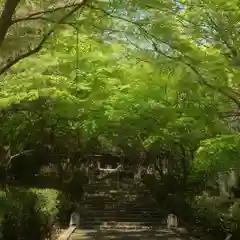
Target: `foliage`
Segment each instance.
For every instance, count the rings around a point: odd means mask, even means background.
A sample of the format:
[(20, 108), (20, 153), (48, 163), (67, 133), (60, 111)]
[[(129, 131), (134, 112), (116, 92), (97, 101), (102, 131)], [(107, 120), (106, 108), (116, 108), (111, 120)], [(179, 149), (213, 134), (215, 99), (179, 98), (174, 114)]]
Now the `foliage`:
[(220, 237), (225, 233), (229, 232), (233, 233), (233, 238), (238, 236), (240, 227), (239, 216), (239, 200), (231, 201), (227, 199), (223, 199), (219, 197), (201, 196), (196, 197), (194, 202), (191, 203), (191, 208), (193, 209), (195, 221), (203, 227), (204, 231), (213, 232)]
[[(1, 57), (3, 68), (8, 65), (9, 58), (22, 55), (21, 50), (28, 51), (29, 46), (35, 50), (45, 33), (50, 33), (37, 51), (22, 60), (9, 65), (8, 72), (0, 70), (0, 116), (0, 146), (9, 146), (11, 156), (0, 156), (1, 170), (6, 176), (4, 181), (9, 181), (18, 176), (18, 181), (29, 174), (33, 178), (47, 169), (60, 179), (62, 184), (66, 179), (73, 184), (78, 169), (84, 170), (91, 155), (109, 152), (122, 156), (134, 165), (134, 169), (145, 169), (152, 167), (156, 185), (161, 181), (166, 195), (171, 191), (166, 187), (168, 179), (172, 179), (180, 192), (184, 192), (191, 196), (206, 187), (207, 181), (215, 177), (219, 171), (227, 171), (231, 168), (239, 170), (239, 113), (240, 109), (239, 78), (239, 27), (240, 11), (237, 1), (208, 0), (162, 1), (152, 0), (146, 3), (142, 1), (84, 1), (75, 3), (80, 7), (76, 11), (70, 0), (70, 6), (63, 5), (63, 1), (55, 1), (54, 7), (61, 5), (61, 9), (47, 12), (53, 1), (36, 2), (22, 1), (15, 12), (13, 24), (17, 28), (8, 28), (1, 46), (1, 20), (0, 24), (0, 39)], [(215, 210), (209, 219), (210, 222), (220, 222)], [(33, 19), (29, 14), (44, 10)], [(32, 154), (25, 154), (25, 150), (31, 150)], [(26, 164), (30, 170), (26, 173)]]
[(227, 135), (223, 135), (212, 139), (207, 139), (202, 142), (196, 153), (194, 164), (195, 166), (195, 170), (201, 172), (216, 173), (220, 171), (226, 171), (230, 169), (239, 169), (239, 158), (240, 154), (239, 149), (240, 145), (240, 136), (237, 132), (236, 134)]
[(61, 193), (60, 195), (59, 193), (58, 200), (59, 201), (58, 210), (57, 219), (61, 227), (68, 227), (69, 225), (69, 218), (72, 212), (76, 211), (76, 202), (74, 203), (65, 193)]
[(28, 190), (22, 189), (10, 189), (10, 191), (1, 196), (1, 207), (4, 212), (0, 212), (3, 214), (1, 222), (1, 234), (3, 239), (15, 239), (20, 237), (26, 239), (44, 239), (51, 234), (53, 221), (55, 221), (58, 212), (57, 199), (58, 194), (57, 191), (48, 189), (43, 190), (35, 189)]

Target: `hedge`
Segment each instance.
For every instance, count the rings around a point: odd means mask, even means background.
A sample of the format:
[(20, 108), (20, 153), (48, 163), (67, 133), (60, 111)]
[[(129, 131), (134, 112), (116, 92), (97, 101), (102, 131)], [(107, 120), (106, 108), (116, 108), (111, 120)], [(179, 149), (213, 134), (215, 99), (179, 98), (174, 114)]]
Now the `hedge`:
[(56, 219), (58, 215), (59, 209), (59, 202), (58, 200), (59, 192), (55, 190), (51, 189), (33, 189), (15, 188), (11, 188), (6, 192), (0, 192), (0, 220), (1, 228), (0, 226), (1, 239), (6, 240), (20, 239), (31, 240), (29, 239), (41, 240), (49, 237), (52, 231), (53, 224)]

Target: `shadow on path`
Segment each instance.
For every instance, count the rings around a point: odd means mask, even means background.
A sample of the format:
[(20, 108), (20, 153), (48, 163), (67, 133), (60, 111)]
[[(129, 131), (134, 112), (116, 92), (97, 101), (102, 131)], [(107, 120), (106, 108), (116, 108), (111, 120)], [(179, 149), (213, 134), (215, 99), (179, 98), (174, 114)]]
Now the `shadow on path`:
[(107, 230), (93, 230), (89, 231), (85, 230), (78, 230), (74, 233), (70, 239), (73, 240), (104, 240), (110, 239), (119, 240), (153, 240), (157, 239), (162, 240), (194, 240), (196, 239), (192, 237), (187, 235), (182, 235), (174, 233), (173, 231), (163, 229), (161, 230), (156, 230), (158, 231), (153, 230), (147, 231), (127, 231), (121, 230), (123, 231)]

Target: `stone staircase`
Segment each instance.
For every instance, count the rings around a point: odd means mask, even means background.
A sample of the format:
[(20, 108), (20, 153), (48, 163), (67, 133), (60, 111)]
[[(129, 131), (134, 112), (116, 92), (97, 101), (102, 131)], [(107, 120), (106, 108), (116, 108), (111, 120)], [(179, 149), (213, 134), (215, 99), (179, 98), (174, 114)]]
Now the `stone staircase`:
[(161, 227), (163, 223), (164, 215), (163, 211), (158, 211), (157, 204), (143, 185), (137, 184), (132, 180), (125, 182), (121, 181), (120, 183), (111, 179), (110, 183), (106, 182), (96, 181), (94, 183), (90, 184), (84, 188), (85, 194), (80, 207), (80, 223), (81, 229), (121, 230), (128, 231), (139, 231)]
[(81, 203), (80, 212), (80, 228), (74, 232), (70, 238), (70, 240), (89, 240), (93, 239), (98, 240), (105, 240), (109, 239), (122, 240), (154, 240), (158, 239), (167, 240), (196, 240), (195, 238), (175, 231), (170, 229), (166, 229), (166, 225), (165, 221), (166, 217), (166, 212), (158, 210), (157, 204), (143, 185), (133, 183), (135, 182), (131, 179), (125, 182), (121, 181), (119, 184), (115, 181), (107, 182), (96, 181), (84, 188), (85, 194), (84, 198)]

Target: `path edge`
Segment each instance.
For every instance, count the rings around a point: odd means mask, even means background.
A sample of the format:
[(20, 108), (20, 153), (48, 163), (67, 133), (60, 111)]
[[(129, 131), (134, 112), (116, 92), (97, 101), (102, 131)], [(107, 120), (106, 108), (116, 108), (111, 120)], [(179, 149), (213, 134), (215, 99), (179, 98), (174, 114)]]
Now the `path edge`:
[(69, 239), (73, 233), (76, 229), (76, 226), (71, 226), (62, 233), (61, 234), (57, 239), (58, 240), (69, 240)]

